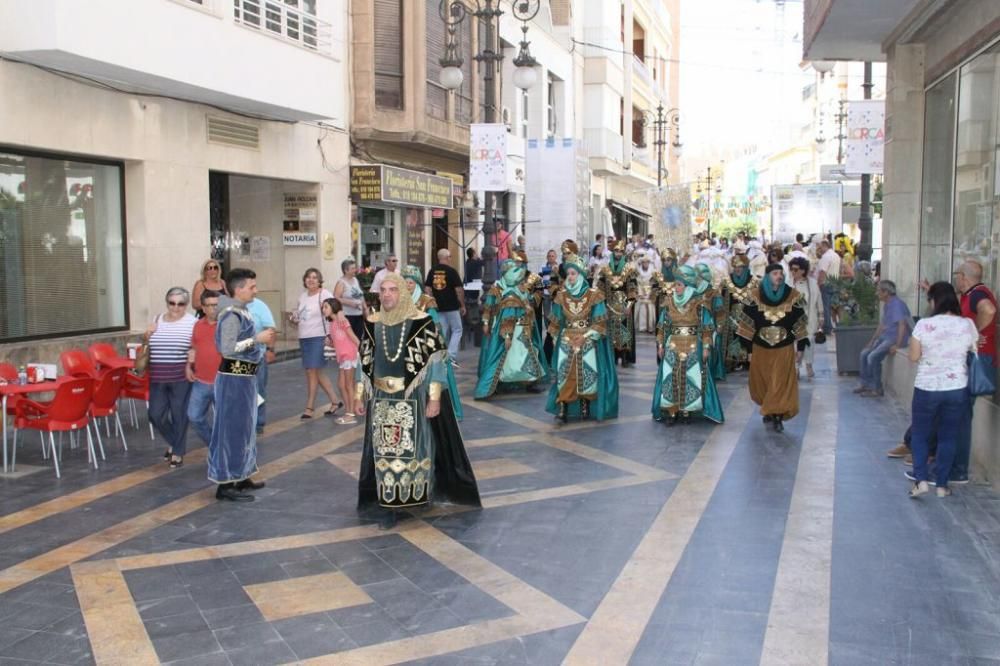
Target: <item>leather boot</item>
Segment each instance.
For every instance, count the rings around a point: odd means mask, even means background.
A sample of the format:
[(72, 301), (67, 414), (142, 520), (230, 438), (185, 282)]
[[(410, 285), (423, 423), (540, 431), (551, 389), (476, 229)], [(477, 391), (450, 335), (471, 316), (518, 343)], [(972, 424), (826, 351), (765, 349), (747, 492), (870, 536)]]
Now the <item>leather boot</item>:
[(567, 423), (567, 406), (565, 402), (559, 402), (559, 410), (557, 418), (563, 423)]
[(581, 418), (585, 420), (589, 418), (590, 414), (590, 401), (583, 399), (585, 400), (581, 400)]

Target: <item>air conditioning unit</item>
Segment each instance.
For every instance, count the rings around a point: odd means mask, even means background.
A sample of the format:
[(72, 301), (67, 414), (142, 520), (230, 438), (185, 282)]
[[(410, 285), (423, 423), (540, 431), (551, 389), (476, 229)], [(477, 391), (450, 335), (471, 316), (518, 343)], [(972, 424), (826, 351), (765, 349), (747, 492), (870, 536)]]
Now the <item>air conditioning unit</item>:
[(506, 127), (508, 131), (512, 131), (513, 125), (513, 113), (511, 109), (507, 106), (503, 106), (501, 110), (501, 121)]

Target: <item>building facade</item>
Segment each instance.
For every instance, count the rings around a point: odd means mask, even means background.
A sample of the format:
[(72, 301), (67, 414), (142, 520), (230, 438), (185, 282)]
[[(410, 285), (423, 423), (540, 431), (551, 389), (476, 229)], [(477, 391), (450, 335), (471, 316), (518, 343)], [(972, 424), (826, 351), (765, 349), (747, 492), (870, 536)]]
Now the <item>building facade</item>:
[(7, 361), (53, 360), (58, 348), (83, 344), (87, 338), (115, 339), (146, 328), (164, 308), (164, 293), (172, 286), (192, 287), (207, 259), (256, 270), (260, 294), (277, 316), (294, 307), (305, 267), (316, 266), (332, 277), (350, 246), (348, 188), (347, 83), (345, 53), (347, 0), (139, 0), (123, 5), (112, 0), (93, 0), (84, 11), (70, 0), (14, 0), (0, 7), (0, 183), (0, 353)]
[[(921, 281), (951, 280), (953, 269), (966, 260), (976, 260), (984, 267), (984, 283), (995, 292), (1000, 288), (997, 257), (1000, 250), (1000, 184), (998, 167), (1000, 127), (1000, 5), (989, 0), (896, 0), (859, 9), (858, 4), (834, 0), (806, 0), (804, 54), (810, 60), (886, 60), (887, 70), (883, 253), (882, 276), (894, 280), (914, 313), (923, 314), (925, 305), (917, 284)], [(978, 400), (975, 412), (973, 456), (976, 470), (1000, 486), (1000, 449), (995, 436), (1000, 428), (1000, 411), (994, 401)], [(912, 388), (913, 366), (897, 356), (889, 365), (893, 389), (906, 400)]]

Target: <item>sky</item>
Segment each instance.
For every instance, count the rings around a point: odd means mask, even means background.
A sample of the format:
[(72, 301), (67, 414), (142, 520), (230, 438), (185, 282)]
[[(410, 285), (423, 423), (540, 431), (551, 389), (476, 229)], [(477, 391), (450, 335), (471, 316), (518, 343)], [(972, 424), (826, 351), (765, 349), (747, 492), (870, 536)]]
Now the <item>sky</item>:
[(802, 87), (813, 80), (813, 74), (800, 68), (802, 48), (802, 1), (795, 0), (682, 0), (681, 12), (680, 95), (685, 166), (695, 169), (724, 154), (727, 148), (752, 145), (765, 146), (779, 139), (799, 122)]

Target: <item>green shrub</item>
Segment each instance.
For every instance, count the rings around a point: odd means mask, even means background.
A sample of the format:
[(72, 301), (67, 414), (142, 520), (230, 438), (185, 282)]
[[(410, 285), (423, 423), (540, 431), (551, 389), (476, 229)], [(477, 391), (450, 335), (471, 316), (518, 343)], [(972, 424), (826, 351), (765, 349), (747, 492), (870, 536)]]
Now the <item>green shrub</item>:
[(871, 278), (859, 274), (856, 278), (845, 279), (831, 278), (827, 281), (834, 289), (831, 302), (833, 308), (839, 309), (840, 325), (877, 325), (880, 318), (880, 303), (877, 296), (877, 285)]

